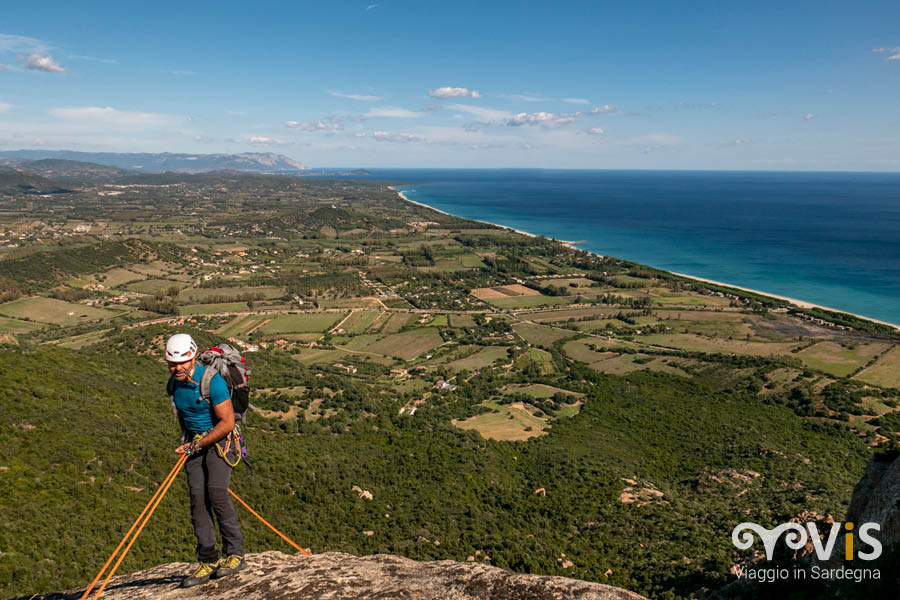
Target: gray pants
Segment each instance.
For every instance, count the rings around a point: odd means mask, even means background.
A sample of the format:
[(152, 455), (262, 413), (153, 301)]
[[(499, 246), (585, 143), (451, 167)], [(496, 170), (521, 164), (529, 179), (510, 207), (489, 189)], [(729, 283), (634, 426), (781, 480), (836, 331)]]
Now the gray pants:
[[(222, 535), (224, 554), (229, 555), (243, 555), (242, 538), (235, 509), (228, 492), (231, 468), (219, 455), (214, 447), (209, 447), (191, 456), (187, 461), (185, 467), (190, 495), (191, 514), (192, 522), (197, 540), (196, 556), (198, 561), (210, 563), (218, 561), (217, 537), (213, 517), (214, 513)], [(229, 451), (229, 460), (234, 461), (236, 456), (233, 446)]]

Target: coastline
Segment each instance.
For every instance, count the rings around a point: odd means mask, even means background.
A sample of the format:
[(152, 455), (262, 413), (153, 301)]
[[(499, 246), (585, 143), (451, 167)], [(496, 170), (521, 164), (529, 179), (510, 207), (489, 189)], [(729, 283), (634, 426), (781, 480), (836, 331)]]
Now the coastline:
[[(800, 308), (815, 308), (850, 315), (874, 323), (887, 326), (900, 331), (900, 325), (843, 310), (789, 297), (732, 284), (703, 278), (696, 276), (668, 271), (674, 275), (702, 282), (731, 288), (789, 302)], [(456, 216), (423, 203), (407, 198), (402, 191), (389, 186), (391, 190), (395, 191), (404, 201), (420, 206), (448, 216)], [(532, 233), (500, 224), (474, 219), (467, 219), (471, 221), (487, 224), (533, 238), (539, 237)], [(581, 250), (572, 243), (545, 236), (572, 249)]]

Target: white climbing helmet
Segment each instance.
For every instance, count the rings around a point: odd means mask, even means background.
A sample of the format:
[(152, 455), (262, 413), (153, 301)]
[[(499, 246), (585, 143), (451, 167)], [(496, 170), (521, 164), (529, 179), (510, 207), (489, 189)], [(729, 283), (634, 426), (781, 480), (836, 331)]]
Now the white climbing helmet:
[(197, 355), (198, 346), (189, 334), (179, 333), (171, 336), (166, 344), (165, 355), (166, 360), (172, 362), (182, 362), (190, 360)]

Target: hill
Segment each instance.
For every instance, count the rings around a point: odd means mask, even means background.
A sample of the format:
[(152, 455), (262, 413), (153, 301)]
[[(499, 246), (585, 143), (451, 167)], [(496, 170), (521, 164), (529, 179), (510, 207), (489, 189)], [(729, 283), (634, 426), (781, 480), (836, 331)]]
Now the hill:
[(193, 173), (229, 169), (262, 173), (298, 173), (307, 169), (304, 165), (284, 155), (271, 153), (207, 154), (165, 153), (95, 153), (64, 150), (19, 150), (0, 152), (0, 158), (9, 159), (24, 159), (34, 161), (48, 159), (60, 159), (70, 161), (93, 163), (143, 172), (160, 173), (170, 171)]

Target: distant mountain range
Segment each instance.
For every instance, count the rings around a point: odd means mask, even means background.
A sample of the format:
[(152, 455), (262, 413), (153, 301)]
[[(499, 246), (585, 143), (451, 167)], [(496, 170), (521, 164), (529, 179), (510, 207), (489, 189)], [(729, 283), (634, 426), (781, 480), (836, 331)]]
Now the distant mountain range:
[[(29, 170), (39, 171), (43, 169), (46, 176), (80, 176), (88, 173), (63, 173), (58, 171), (62, 166), (65, 171), (73, 170), (72, 165), (53, 164), (53, 160), (74, 161), (82, 164), (95, 163), (85, 170), (96, 170), (96, 164), (148, 173), (176, 172), (181, 173), (196, 173), (227, 170), (244, 172), (295, 174), (308, 170), (306, 166), (284, 155), (271, 153), (209, 154), (145, 153), (97, 153), (62, 150), (18, 150), (0, 152), (0, 165), (15, 167), (25, 166), (27, 161)], [(32, 161), (46, 162), (51, 164), (35, 165)]]

